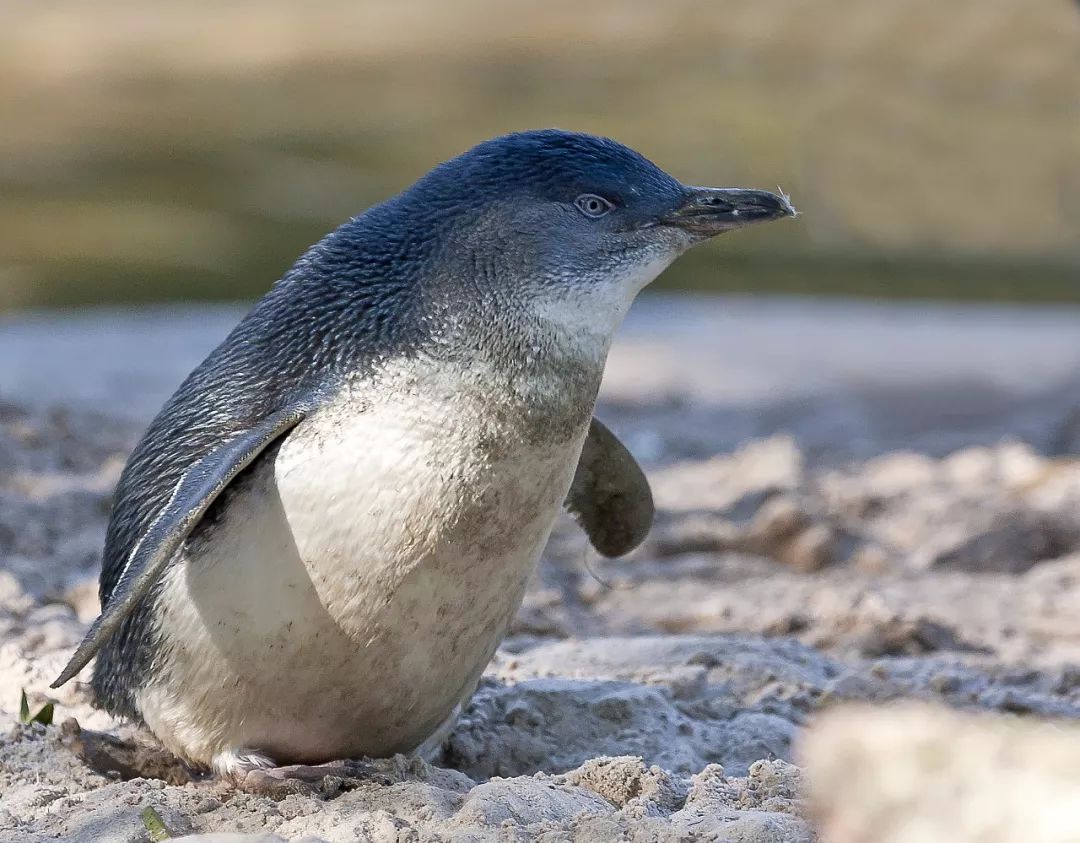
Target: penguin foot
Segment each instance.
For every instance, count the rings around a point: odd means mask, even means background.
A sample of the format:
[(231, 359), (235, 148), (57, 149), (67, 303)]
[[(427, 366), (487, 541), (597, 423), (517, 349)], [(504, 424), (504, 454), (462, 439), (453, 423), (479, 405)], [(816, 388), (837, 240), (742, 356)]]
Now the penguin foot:
[(370, 766), (360, 761), (344, 760), (315, 765), (298, 764), (252, 770), (260, 775), (281, 780), (291, 779), (311, 783), (319, 783), (328, 776), (333, 776), (341, 778), (356, 778), (364, 776), (370, 772)]
[[(246, 792), (279, 800), (291, 794), (317, 794), (332, 795), (341, 790), (342, 780), (369, 778), (372, 772), (370, 766), (362, 762), (350, 760), (335, 761), (317, 765), (299, 764), (276, 766), (264, 755), (243, 751), (228, 754), (237, 758), (229, 773), (220, 771), (215, 758), (215, 769), (219, 769), (219, 774), (232, 780), (238, 788)], [(250, 764), (249, 760), (269, 762)]]
[(163, 748), (142, 730), (123, 727), (115, 734), (83, 729), (75, 718), (69, 718), (60, 725), (60, 742), (92, 769), (101, 774), (126, 781), (135, 778), (159, 779), (173, 785), (182, 785), (197, 780), (197, 775), (180, 760)]

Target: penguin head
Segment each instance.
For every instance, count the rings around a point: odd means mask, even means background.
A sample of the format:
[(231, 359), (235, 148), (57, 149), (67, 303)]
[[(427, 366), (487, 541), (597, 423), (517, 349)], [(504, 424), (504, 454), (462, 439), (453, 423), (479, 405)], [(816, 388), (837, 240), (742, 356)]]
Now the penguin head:
[(482, 143), (462, 155), (435, 168), (394, 202), (409, 209), (410, 220), (428, 219), (439, 230), (443, 256), (461, 272), (471, 273), (473, 282), (509, 294), (544, 298), (556, 293), (580, 302), (598, 298), (627, 303), (630, 299), (687, 248), (710, 237), (742, 226), (796, 215), (786, 196), (759, 190), (688, 187), (637, 152), (616, 141), (585, 134), (550, 129), (509, 134)]

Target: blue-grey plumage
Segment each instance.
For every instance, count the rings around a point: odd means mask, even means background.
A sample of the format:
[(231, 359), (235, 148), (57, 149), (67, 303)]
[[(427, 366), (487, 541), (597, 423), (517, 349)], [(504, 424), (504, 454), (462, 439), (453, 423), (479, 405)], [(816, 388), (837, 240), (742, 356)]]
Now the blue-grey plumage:
[[(795, 214), (786, 197), (759, 190), (689, 188), (614, 140), (548, 129), (496, 138), (431, 171), (407, 191), (345, 223), (309, 250), (179, 388), (152, 423), (122, 472), (107, 535), (100, 589), (103, 612), (57, 684), (67, 681), (96, 654), (93, 683), (96, 699), (111, 713), (146, 722), (168, 747), (191, 762), (235, 773), (268, 761), (321, 761), (337, 756), (414, 750), (467, 698), (517, 606), (562, 500), (603, 554), (619, 555), (640, 543), (652, 519), (652, 502), (643, 473), (614, 436), (591, 417), (610, 338), (636, 293), (687, 247), (726, 230)], [(333, 707), (352, 706), (357, 714), (330, 719)]]

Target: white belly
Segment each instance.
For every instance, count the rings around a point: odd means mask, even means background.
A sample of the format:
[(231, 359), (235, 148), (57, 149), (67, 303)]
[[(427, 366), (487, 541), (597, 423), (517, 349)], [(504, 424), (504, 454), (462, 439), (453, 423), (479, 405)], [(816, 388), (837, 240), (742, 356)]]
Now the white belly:
[(572, 478), (589, 418), (545, 436), (528, 435), (512, 412), (494, 420), (452, 390), (418, 401), (414, 392), (363, 409), (346, 395), (306, 420), (288, 437), (273, 461), (264, 461), (229, 500), (220, 520), (189, 540), (184, 563), (170, 568), (160, 599), (163, 648), (158, 679), (140, 692), (136, 702), (149, 727), (176, 753), (203, 764), (222, 751), (251, 746), (281, 761), (310, 761), (411, 750), (421, 743), (472, 689), (516, 611)]

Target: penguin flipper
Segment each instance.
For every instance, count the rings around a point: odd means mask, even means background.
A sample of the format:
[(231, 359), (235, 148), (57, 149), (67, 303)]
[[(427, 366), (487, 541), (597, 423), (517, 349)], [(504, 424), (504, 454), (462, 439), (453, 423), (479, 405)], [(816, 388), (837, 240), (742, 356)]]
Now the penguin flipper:
[(76, 675), (92, 658), (132, 611), (165, 570), (167, 564), (213, 502), (241, 471), (250, 464), (269, 446), (296, 426), (310, 411), (311, 405), (303, 400), (274, 413), (200, 458), (183, 474), (167, 502), (131, 551), (106, 604), (63, 671), (49, 687), (58, 688)]
[(615, 557), (629, 552), (641, 544), (651, 528), (654, 512), (653, 498), (644, 472), (626, 448), (610, 430), (593, 417), (571, 487), (564, 506), (583, 529), (598, 552), (607, 557)]

